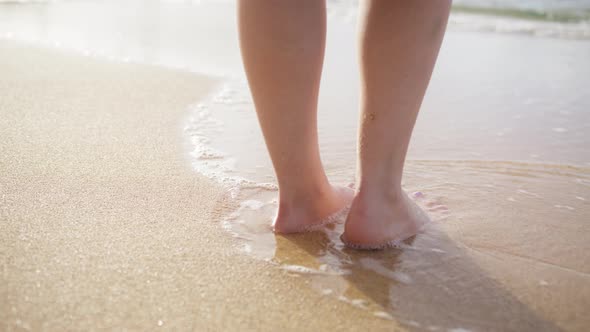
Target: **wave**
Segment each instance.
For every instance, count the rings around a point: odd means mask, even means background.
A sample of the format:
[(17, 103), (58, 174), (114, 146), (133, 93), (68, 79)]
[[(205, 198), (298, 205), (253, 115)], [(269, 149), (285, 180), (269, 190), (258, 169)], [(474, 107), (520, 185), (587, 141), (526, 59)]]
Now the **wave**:
[(569, 9), (543, 10), (517, 8), (503, 7), (488, 7), (474, 6), (457, 4), (452, 6), (452, 11), (458, 13), (464, 13), (504, 17), (540, 21), (562, 22), (573, 23), (584, 22), (590, 20), (590, 9), (579, 8)]

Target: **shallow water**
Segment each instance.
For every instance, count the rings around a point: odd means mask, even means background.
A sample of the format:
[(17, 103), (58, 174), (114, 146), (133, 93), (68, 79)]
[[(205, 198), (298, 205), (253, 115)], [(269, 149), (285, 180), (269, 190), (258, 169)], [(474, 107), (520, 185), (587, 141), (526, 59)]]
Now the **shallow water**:
[[(404, 185), (408, 191), (422, 190), (415, 200), (435, 219), (426, 230), (397, 249), (374, 252), (360, 252), (346, 248), (339, 239), (343, 226), (339, 224), (311, 233), (284, 236), (271, 233), (270, 224), (276, 209), (276, 191), (271, 189), (243, 189), (239, 195), (240, 207), (221, 223), (239, 242), (239, 250), (256, 258), (268, 261), (296, 277), (307, 278), (311, 287), (319, 292), (373, 313), (376, 317), (401, 321), (404, 325), (421, 330), (449, 330), (457, 327), (473, 330), (557, 330), (556, 326), (543, 313), (529, 309), (530, 305), (552, 312), (551, 302), (537, 298), (538, 294), (552, 294), (558, 298), (557, 302), (587, 303), (590, 272), (587, 253), (590, 247), (585, 234), (589, 234), (590, 228), (584, 217), (590, 214), (588, 202), (590, 175), (587, 169), (570, 166), (506, 162), (455, 161), (409, 161)], [(581, 320), (561, 324), (575, 330), (588, 323)], [(524, 274), (516, 277), (527, 286), (515, 287), (512, 274), (516, 272)], [(584, 309), (567, 309), (581, 314)], [(515, 269), (508, 274), (504, 269)], [(579, 287), (575, 293), (571, 287)]]
[[(275, 237), (270, 228), (277, 206), (273, 173), (244, 78), (229, 80), (211, 100), (200, 103), (185, 131), (189, 137), (207, 137), (205, 145), (196, 140), (195, 168), (228, 184), (240, 205), (221, 224), (239, 240), (239, 249), (248, 255), (271, 262), (294, 276), (307, 278), (311, 287), (319, 292), (373, 313), (376, 317), (401, 321), (407, 328), (421, 330), (536, 330), (579, 329), (589, 323), (586, 319), (568, 320), (565, 313), (556, 313), (553, 302), (538, 299), (549, 293), (571, 303), (588, 304), (590, 267), (587, 253), (573, 254), (589, 249), (586, 233), (590, 234), (589, 216), (590, 136), (590, 93), (581, 87), (590, 85), (590, 65), (582, 59), (590, 58), (590, 43), (574, 41), (532, 38), (528, 36), (451, 31), (447, 37), (414, 134), (404, 181), (405, 190), (424, 194), (418, 201), (436, 222), (400, 249), (381, 252), (358, 252), (345, 248), (339, 238), (343, 228), (341, 224), (308, 234)], [(330, 178), (334, 183), (346, 184), (354, 179), (358, 95), (353, 44), (347, 38), (355, 33), (352, 26), (342, 25), (331, 29), (332, 36), (341, 36), (328, 50), (318, 118), (322, 157)], [(512, 263), (521, 274), (518, 283), (503, 270)], [(567, 291), (575, 283), (582, 291)], [(530, 273), (541, 266), (542, 273)], [(565, 311), (582, 312), (571, 308)]]
[[(184, 135), (191, 144), (191, 160), (196, 170), (220, 182), (235, 198), (236, 206), (220, 223), (236, 240), (237, 251), (271, 263), (296, 278), (303, 278), (321, 294), (345, 301), (382, 319), (396, 319), (412, 330), (585, 330), (590, 324), (584, 309), (590, 306), (590, 223), (590, 89), (590, 35), (587, 23), (538, 22), (454, 14), (414, 133), (403, 185), (408, 192), (419, 192), (416, 198), (436, 222), (401, 248), (379, 252), (359, 252), (347, 249), (340, 242), (341, 224), (312, 233), (276, 237), (269, 228), (276, 209), (276, 184), (240, 64), (231, 3), (221, 2), (186, 3), (133, 1), (118, 5), (95, 2), (59, 2), (42, 5), (12, 5), (0, 7), (0, 35), (77, 50), (84, 54), (170, 66), (225, 77), (224, 83), (209, 99), (195, 102), (184, 124)], [(358, 94), (354, 36), (354, 8), (331, 2), (326, 58), (318, 118), (323, 162), (332, 182), (346, 184), (354, 180)]]

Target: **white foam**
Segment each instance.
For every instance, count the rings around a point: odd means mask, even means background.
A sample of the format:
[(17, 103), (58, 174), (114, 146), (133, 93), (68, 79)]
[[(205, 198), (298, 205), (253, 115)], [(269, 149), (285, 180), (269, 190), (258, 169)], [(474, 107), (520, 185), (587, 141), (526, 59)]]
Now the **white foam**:
[(298, 265), (289, 265), (285, 264), (280, 266), (280, 268), (289, 272), (298, 273), (296, 274), (318, 275), (338, 275), (340, 274), (336, 272), (326, 271), (322, 271), (320, 270), (307, 267)]
[(421, 324), (416, 321), (410, 320), (411, 321), (406, 321), (405, 323), (411, 326), (416, 327), (421, 327)]
[(360, 259), (361, 265), (366, 268), (373, 271), (378, 274), (395, 281), (405, 284), (409, 284), (413, 281), (411, 277), (407, 274), (400, 271), (395, 270), (391, 270), (384, 266), (378, 260), (368, 257)]
[(241, 173), (237, 168), (237, 159), (216, 147), (219, 139), (225, 134), (226, 124), (214, 115), (218, 112), (227, 113), (252, 108), (252, 103), (247, 84), (244, 78), (236, 78), (227, 81), (219, 87), (217, 91), (203, 101), (190, 107), (191, 114), (184, 129), (184, 133), (192, 144), (192, 163), (195, 170), (225, 187), (232, 197), (236, 198), (243, 189), (278, 190), (277, 184), (272, 183), (255, 181), (235, 174)]
[(566, 209), (572, 211), (576, 209), (570, 206), (564, 205), (554, 205), (555, 208), (562, 209)]
[(324, 295), (329, 295), (333, 293), (334, 291), (331, 289), (324, 289), (320, 292)]
[(571, 39), (590, 39), (590, 22), (586, 21), (574, 22), (536, 21), (509, 17), (489, 16), (460, 13), (453, 13), (449, 19), (449, 28), (461, 30), (489, 32), (517, 34), (524, 34), (539, 37), (545, 37)]
[(527, 190), (522, 189), (518, 189), (517, 192), (523, 194), (531, 196), (538, 198), (542, 198), (541, 196), (535, 193), (527, 191)]
[(346, 217), (347, 216), (350, 209), (350, 205), (348, 205), (343, 208), (327, 217), (321, 221), (305, 228), (304, 231), (309, 232), (318, 230), (323, 228), (327, 225), (335, 223), (342, 222)]
[(265, 204), (263, 202), (256, 200), (245, 200), (240, 203), (240, 207), (243, 208), (247, 208), (253, 210), (258, 210), (262, 208)]
[(389, 313), (382, 311), (377, 311), (373, 312), (373, 315), (379, 318), (385, 319), (388, 320), (393, 320), (393, 318)]
[(241, 189), (247, 189), (259, 188), (263, 189), (276, 188), (273, 184), (264, 183), (260, 184), (240, 176), (236, 176), (237, 171), (236, 166), (236, 159), (217, 149), (213, 145), (213, 139), (223, 134), (224, 130), (224, 123), (212, 115), (211, 107), (217, 104), (226, 104), (231, 103), (236, 94), (235, 91), (227, 82), (218, 91), (203, 102), (191, 106), (191, 115), (183, 131), (188, 137), (192, 145), (192, 150), (190, 154), (193, 158), (193, 167), (200, 173), (225, 187), (233, 197), (237, 197)]

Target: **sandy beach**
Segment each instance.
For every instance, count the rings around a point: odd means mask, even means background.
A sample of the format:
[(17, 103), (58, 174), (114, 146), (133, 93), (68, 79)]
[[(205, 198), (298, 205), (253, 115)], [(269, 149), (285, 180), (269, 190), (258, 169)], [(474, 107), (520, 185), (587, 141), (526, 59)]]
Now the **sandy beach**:
[[(181, 120), (187, 116), (187, 106), (215, 86), (215, 79), (172, 70), (93, 59), (4, 41), (0, 44), (2, 132), (1, 152), (2, 224), (0, 255), (2, 266), (0, 289), (0, 323), (3, 330), (94, 330), (106, 328), (150, 330), (162, 327), (173, 330), (310, 330), (393, 330), (400, 324), (321, 293), (306, 285), (311, 281), (234, 251), (231, 238), (215, 223), (234, 203), (220, 187), (191, 169), (180, 128)], [(504, 330), (582, 330), (590, 323), (584, 313), (589, 304), (588, 271), (572, 271), (549, 262), (517, 268), (528, 259), (485, 248), (488, 236), (498, 235), (498, 227), (487, 228), (485, 238), (478, 238), (479, 231), (459, 223), (452, 225), (435, 242), (439, 249), (453, 255), (440, 270), (447, 275), (418, 277), (421, 292), (407, 285), (397, 288), (400, 302), (394, 306), (428, 320), (433, 315), (446, 322), (461, 324), (461, 314), (493, 321)], [(381, 276), (360, 271), (348, 278), (359, 297), (383, 306), (389, 300), (388, 283)], [(294, 262), (306, 261), (323, 240), (297, 237), (277, 240), (276, 259)], [(480, 247), (467, 252), (451, 238)], [(583, 262), (587, 256), (582, 252), (570, 260), (572, 267)], [(415, 257), (417, 261), (436, 261), (432, 253)], [(539, 286), (539, 276), (548, 279)], [(440, 280), (445, 280), (446, 288), (440, 288)], [(437, 310), (448, 305), (452, 310)]]
[[(192, 170), (182, 140), (180, 126), (190, 103), (207, 93), (217, 83), (210, 78), (152, 67), (108, 62), (5, 42), (0, 43), (1, 136), (0, 155), (1, 220), (0, 245), (0, 330), (89, 330), (110, 329), (153, 330), (161, 327), (170, 330), (259, 330), (356, 329), (389, 330), (395, 324), (355, 309), (347, 304), (326, 298), (304, 285), (305, 280), (288, 276), (286, 272), (235, 253), (229, 236), (214, 222), (229, 202), (219, 187)], [(314, 310), (301, 310), (312, 305)]]
[[(469, 6), (451, 14), (448, 32), (412, 138), (402, 185), (435, 222), (401, 249), (362, 253), (345, 247), (340, 240), (342, 224), (304, 235), (276, 236), (269, 227), (278, 207), (276, 184), (239, 57), (233, 1), (128, 1), (122, 2), (78, 1), (0, 2), (0, 331), (158, 330), (187, 331), (425, 331), (440, 332), (519, 331), (586, 331), (590, 329), (590, 204), (590, 91), (583, 88), (590, 84), (590, 8), (580, 0), (568, 15), (581, 18), (571, 22), (562, 17), (561, 4), (553, 1), (513, 1), (507, 16), (492, 6), (486, 15), (472, 14)], [(319, 105), (318, 121), (322, 160), (331, 181), (345, 184), (355, 180), (358, 80), (355, 39), (356, 1), (328, 1), (328, 39)]]

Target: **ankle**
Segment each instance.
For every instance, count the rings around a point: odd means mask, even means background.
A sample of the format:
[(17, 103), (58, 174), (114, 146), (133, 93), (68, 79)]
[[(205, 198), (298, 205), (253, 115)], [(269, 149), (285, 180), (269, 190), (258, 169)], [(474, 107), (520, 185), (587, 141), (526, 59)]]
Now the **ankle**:
[(316, 183), (304, 186), (288, 186), (290, 187), (283, 186), (279, 188), (279, 205), (287, 207), (294, 205), (299, 205), (312, 203), (330, 195), (333, 193), (333, 188), (327, 181), (320, 183)]
[(363, 184), (362, 182), (358, 189), (358, 191), (355, 200), (357, 200), (361, 203), (368, 203), (376, 201), (374, 200), (397, 201), (404, 198), (405, 193), (401, 187), (401, 185), (375, 184)]

